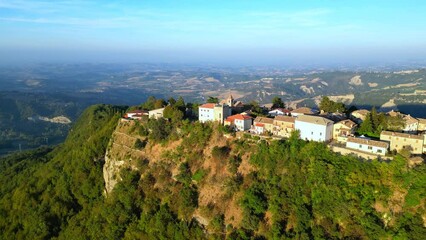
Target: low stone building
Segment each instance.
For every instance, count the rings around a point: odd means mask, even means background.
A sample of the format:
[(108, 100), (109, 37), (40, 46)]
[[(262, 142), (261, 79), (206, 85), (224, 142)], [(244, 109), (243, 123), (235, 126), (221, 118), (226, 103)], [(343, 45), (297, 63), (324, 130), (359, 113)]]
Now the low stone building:
[(370, 112), (371, 111), (369, 111), (365, 109), (359, 109), (361, 110), (356, 110), (351, 113), (350, 116), (351, 119), (358, 124), (362, 123)]
[(338, 141), (341, 142), (346, 142), (348, 136), (353, 136), (357, 124), (351, 120), (347, 119), (345, 120), (343, 120), (334, 124), (333, 129), (333, 139)]
[(419, 121), (419, 120), (409, 115), (404, 115), (403, 118), (405, 125), (403, 129), (404, 132), (409, 132), (414, 133), (418, 131)]
[(425, 139), (424, 141), (425, 136), (423, 135), (418, 135), (406, 133), (393, 132), (387, 131), (382, 131), (380, 136), (380, 140), (389, 142), (391, 151), (394, 150), (399, 151), (403, 149), (407, 149), (411, 151), (411, 153), (416, 154), (422, 154), (426, 149), (424, 145)]
[(273, 121), (275, 121), (271, 118), (261, 117), (256, 117), (254, 121), (252, 131), (257, 134), (263, 134), (267, 132), (273, 133), (274, 127)]
[(424, 132), (425, 130), (426, 132), (426, 119), (422, 118), (417, 118), (419, 121), (418, 127), (418, 131)]
[(291, 133), (294, 131), (295, 119), (294, 117), (288, 116), (276, 116), (273, 120), (274, 127), (273, 132), (273, 134), (278, 136), (285, 137), (290, 137)]

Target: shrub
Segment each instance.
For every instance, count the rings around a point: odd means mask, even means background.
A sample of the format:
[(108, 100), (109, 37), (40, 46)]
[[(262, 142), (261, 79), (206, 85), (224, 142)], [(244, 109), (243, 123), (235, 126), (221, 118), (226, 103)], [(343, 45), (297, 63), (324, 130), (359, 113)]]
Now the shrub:
[(217, 160), (222, 160), (226, 159), (229, 155), (231, 149), (229, 147), (225, 146), (221, 147), (215, 146), (212, 150), (212, 156)]

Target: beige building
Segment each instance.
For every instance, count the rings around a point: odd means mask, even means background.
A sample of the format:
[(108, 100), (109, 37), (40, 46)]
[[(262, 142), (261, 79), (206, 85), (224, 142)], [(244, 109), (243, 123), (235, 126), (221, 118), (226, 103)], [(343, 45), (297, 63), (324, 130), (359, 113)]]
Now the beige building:
[(366, 119), (367, 115), (371, 112), (369, 111), (364, 109), (360, 109), (360, 110), (353, 111), (350, 115), (350, 118), (358, 124), (359, 124)]
[(426, 131), (426, 119), (422, 118), (418, 118), (419, 121), (418, 126), (418, 131)]
[(295, 118), (290, 116), (284, 116), (278, 115), (280, 116), (276, 116), (273, 120), (274, 127), (273, 132), (274, 135), (285, 137), (290, 137), (292, 131), (294, 131)]
[(155, 109), (148, 112), (149, 116), (149, 118), (153, 118), (158, 119), (163, 117), (164, 108), (159, 108), (161, 109)]
[(395, 150), (399, 151), (403, 149), (411, 149), (411, 153), (416, 154), (422, 154), (426, 149), (424, 146), (424, 135), (417, 135), (405, 133), (394, 132), (386, 131), (382, 131), (381, 135), (380, 136), (380, 140), (389, 142), (390, 147), (390, 151)]
[(341, 142), (346, 142), (348, 136), (352, 136), (354, 134), (357, 124), (351, 120), (347, 119), (345, 120), (343, 120), (334, 124), (333, 129), (333, 139), (334, 139)]
[(403, 119), (405, 124), (403, 131), (406, 132), (417, 132), (419, 123), (419, 120), (409, 115), (404, 115)]
[(269, 132), (273, 133), (274, 127), (274, 121), (272, 118), (260, 117), (256, 117), (254, 121), (253, 126), (254, 127), (253, 131), (258, 134), (262, 134), (268, 132)]

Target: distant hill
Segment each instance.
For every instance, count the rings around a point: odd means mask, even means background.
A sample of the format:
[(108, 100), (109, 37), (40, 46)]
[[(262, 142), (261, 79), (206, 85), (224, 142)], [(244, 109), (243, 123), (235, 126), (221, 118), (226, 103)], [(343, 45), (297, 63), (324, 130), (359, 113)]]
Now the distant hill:
[(426, 165), (422, 165), (408, 169), (407, 159), (398, 155), (392, 162), (364, 161), (351, 156), (343, 156), (330, 152), (324, 144), (299, 140), (295, 134), (288, 140), (274, 141), (244, 135), (227, 134), (225, 129), (218, 125), (187, 121), (145, 120), (139, 122), (119, 120), (125, 109), (108, 105), (96, 105), (85, 110), (70, 132), (65, 142), (53, 149), (44, 148), (0, 158), (0, 239), (45, 239), (49, 238), (68, 239), (277, 239), (285, 238), (312, 239), (346, 238), (351, 239), (378, 239), (382, 238), (423, 239), (425, 235)]

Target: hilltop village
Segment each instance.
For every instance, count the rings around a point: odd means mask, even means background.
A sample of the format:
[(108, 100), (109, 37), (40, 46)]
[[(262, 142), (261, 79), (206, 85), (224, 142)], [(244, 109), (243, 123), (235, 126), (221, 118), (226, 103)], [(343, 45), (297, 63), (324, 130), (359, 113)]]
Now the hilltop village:
[[(303, 107), (294, 109), (286, 107), (279, 97), (274, 98), (273, 103), (260, 106), (256, 104), (245, 104), (240, 101), (236, 101), (230, 93), (228, 98), (222, 101), (212, 97), (205, 103), (197, 106), (197, 111), (191, 110), (186, 107), (186, 112), (190, 111), (193, 117), (202, 123), (211, 122), (218, 122), (232, 132), (240, 132), (263, 138), (289, 138), (294, 132), (302, 139), (308, 141), (326, 142), (332, 150), (344, 154), (354, 154), (364, 158), (386, 157), (390, 159), (392, 154), (403, 151), (413, 155), (420, 155), (426, 153), (426, 119), (418, 118), (393, 110), (389, 112), (377, 112), (374, 108), (370, 110), (362, 109), (345, 109), (343, 104), (334, 102), (324, 96), (318, 109)], [(123, 120), (138, 119), (143, 117), (156, 118), (168, 118), (164, 113), (174, 103), (148, 111), (136, 109), (126, 113)], [(186, 105), (181, 104), (180, 108)], [(163, 100), (163, 105), (167, 104)]]

